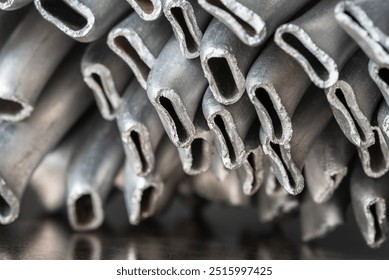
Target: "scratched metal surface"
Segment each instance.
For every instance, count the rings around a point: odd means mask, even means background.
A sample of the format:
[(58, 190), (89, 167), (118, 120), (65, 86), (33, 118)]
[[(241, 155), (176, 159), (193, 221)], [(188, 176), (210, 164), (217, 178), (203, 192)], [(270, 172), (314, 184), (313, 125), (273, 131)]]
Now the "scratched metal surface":
[(9, 226), (0, 226), (0, 259), (389, 259), (389, 244), (385, 243), (382, 248), (374, 250), (367, 247), (357, 229), (355, 222), (349, 212), (347, 223), (323, 239), (314, 243), (302, 244), (299, 238), (299, 227), (297, 215), (283, 219), (275, 225), (258, 223), (255, 209), (228, 208), (218, 205), (207, 206), (201, 214), (195, 215), (179, 200), (175, 201), (169, 211), (158, 218), (143, 223), (137, 227), (129, 227), (121, 195), (116, 194), (107, 207), (106, 221), (101, 229), (87, 233), (73, 233), (67, 224), (66, 216), (62, 214), (50, 217), (45, 216), (35, 204), (34, 197), (28, 195), (19, 220)]

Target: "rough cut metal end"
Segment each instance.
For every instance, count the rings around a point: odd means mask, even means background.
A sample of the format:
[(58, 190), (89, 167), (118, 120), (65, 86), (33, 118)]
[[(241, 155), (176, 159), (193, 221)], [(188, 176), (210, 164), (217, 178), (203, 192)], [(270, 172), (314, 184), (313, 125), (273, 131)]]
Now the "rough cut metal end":
[(4, 224), (3, 225), (12, 223), (14, 221), (18, 218), (20, 210), (20, 203), (19, 199), (15, 193), (8, 187), (6, 182), (1, 178), (0, 179), (0, 224)]
[(208, 12), (227, 26), (238, 36), (241, 41), (250, 46), (256, 46), (263, 42), (267, 34), (265, 23), (259, 15), (252, 10), (235, 0), (198, 0), (199, 4)]
[[(367, 14), (362, 7), (360, 7), (358, 2), (350, 1), (342, 1), (335, 7), (335, 17), (339, 25), (349, 34), (371, 59), (380, 64), (389, 64), (389, 38), (376, 24)], [(386, 7), (380, 7), (381, 13), (385, 13), (386, 18)], [(384, 5), (385, 1), (379, 3)]]
[(261, 186), (263, 182), (264, 178), (264, 156), (261, 147), (256, 148), (252, 150), (247, 153), (246, 159), (243, 163), (241, 167), (237, 170), (238, 176), (241, 183), (244, 194), (250, 196), (256, 193)]
[(303, 68), (315, 85), (321, 88), (327, 88), (333, 85), (338, 80), (339, 74), (336, 62), (324, 51), (317, 46), (310, 37), (308, 33), (298, 26), (293, 24), (284, 24), (277, 29), (274, 40), (279, 47), (294, 58)]
[(371, 60), (370, 59), (368, 66), (368, 68), (369, 74), (371, 78), (375, 83), (380, 90), (384, 98), (389, 105), (389, 67), (384, 65), (380, 65)]
[(158, 18), (162, 15), (162, 1), (160, 0), (127, 0), (127, 1), (132, 7), (135, 11), (143, 20), (150, 21), (156, 20)]
[(18, 9), (23, 7), (27, 5), (33, 1), (34, 0), (1, 0), (0, 3), (0, 10), (10, 11)]
[(7, 121), (17, 122), (27, 118), (30, 116), (34, 109), (31, 105), (26, 103), (21, 100), (0, 98), (0, 119)]

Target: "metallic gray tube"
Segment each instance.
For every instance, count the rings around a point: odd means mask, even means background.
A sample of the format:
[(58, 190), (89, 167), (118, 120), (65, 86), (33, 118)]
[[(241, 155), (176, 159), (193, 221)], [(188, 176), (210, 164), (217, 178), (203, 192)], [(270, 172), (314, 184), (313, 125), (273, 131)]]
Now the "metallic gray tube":
[(184, 57), (179, 49), (177, 41), (172, 37), (162, 51), (149, 75), (147, 83), (147, 93), (150, 100), (157, 111), (167, 134), (173, 143), (178, 147), (185, 147), (194, 139), (195, 131), (194, 120), (197, 109), (201, 104), (202, 98), (206, 89), (207, 83), (202, 71), (199, 60), (189, 60)]
[(147, 97), (147, 93), (139, 84), (136, 80), (133, 80), (124, 92), (123, 102), (120, 107), (117, 114), (117, 123), (120, 131), (122, 142), (124, 146), (129, 163), (137, 176), (145, 176), (151, 173), (154, 168), (155, 162), (155, 152), (160, 141), (164, 135), (164, 130), (157, 113)]
[[(266, 170), (264, 185), (260, 189), (258, 193), (258, 216), (260, 221), (264, 223), (272, 221), (286, 214), (288, 214), (298, 209), (299, 205), (299, 201), (296, 197), (291, 195), (284, 190), (277, 180), (270, 166)], [(273, 191), (269, 194), (269, 189)], [(276, 192), (273, 190), (277, 189)]]
[(286, 191), (294, 195), (300, 193), (304, 187), (304, 179), (301, 173), (306, 159), (311, 148), (315, 141), (320, 135), (330, 120), (332, 115), (329, 107), (321, 90), (312, 86), (306, 93), (297, 108), (292, 120), (293, 134), (291, 141), (284, 145), (272, 144), (261, 128), (260, 137), (264, 153), (269, 157), (277, 178)]
[(67, 202), (66, 200), (68, 220), (73, 230), (82, 231), (97, 229), (102, 223), (104, 219), (104, 214), (103, 205), (109, 193), (113, 186), (113, 182), (123, 162), (124, 154), (117, 127), (115, 122), (108, 122), (103, 120), (98, 116), (93, 119), (93, 123), (88, 126), (88, 131), (87, 135), (79, 145), (72, 158), (69, 167), (67, 178)]
[(300, 209), (300, 220), (302, 240), (306, 242), (323, 237), (334, 230), (345, 222), (347, 209), (350, 201), (348, 194), (345, 193), (349, 191), (346, 185), (342, 187), (327, 201), (322, 203), (316, 203), (307, 191), (303, 197)]
[(192, 59), (198, 57), (200, 54), (200, 45), (203, 36), (203, 32), (207, 26), (211, 19), (211, 15), (204, 11), (195, 0), (164, 0), (164, 6), (163, 10), (166, 17), (170, 23), (180, 47), (180, 50), (187, 59)]
[(53, 24), (64, 33), (75, 40), (82, 42), (91, 42), (96, 40), (103, 36), (121, 17), (130, 11), (128, 6), (124, 1), (116, 0), (102, 0), (98, 1), (92, 0), (60, 0), (56, 1), (48, 0), (34, 0), (35, 6), (44, 19)]
[(98, 107), (103, 118), (107, 120), (111, 120), (115, 119), (117, 110), (122, 102), (122, 95), (128, 83), (132, 76), (132, 73), (125, 63), (106, 46), (105, 38), (103, 38), (89, 45), (84, 54), (81, 63), (81, 68), (85, 83), (89, 86), (93, 93)]
[(368, 68), (369, 74), (371, 78), (375, 83), (381, 91), (382, 95), (388, 104), (389, 104), (389, 66), (385, 65), (379, 65), (374, 62), (374, 61), (370, 60), (368, 66)]
[(339, 74), (338, 70), (342, 68), (344, 64), (356, 50), (357, 46), (352, 40), (337, 24), (334, 17), (334, 9), (339, 0), (328, 0), (321, 1), (299, 17), (292, 21), (279, 27), (276, 32), (274, 40), (282, 49), (294, 58), (306, 72), (314, 84), (321, 88), (326, 88), (331, 86), (338, 80)]
[(127, 0), (127, 1), (135, 11), (143, 20), (148, 21), (152, 21), (157, 19), (162, 15), (163, 1), (165, 0)]
[(31, 4), (33, 0), (4, 0), (0, 1), (0, 10), (9, 11), (16, 10), (21, 8), (29, 4), (30, 2)]
[(62, 59), (66, 55), (73, 45), (72, 40), (67, 37), (42, 19), (38, 13), (32, 8), (16, 28), (8, 39), (1, 50), (0, 57), (0, 119), (8, 121), (20, 121), (29, 117), (34, 109), (34, 106), (43, 88)]
[(334, 192), (348, 173), (348, 164), (355, 152), (355, 148), (343, 134), (335, 120), (332, 120), (314, 143), (306, 159), (304, 167), (304, 172), (308, 190), (312, 198), (315, 203), (323, 203), (328, 201), (332, 196)]
[(388, 187), (389, 181), (389, 176), (388, 174), (378, 179), (370, 178), (363, 172), (362, 167), (359, 163), (357, 163), (352, 173), (350, 189), (352, 206), (355, 218), (358, 226), (367, 244), (371, 247), (375, 248), (380, 247), (387, 237), (388, 228), (387, 215), (386, 217), (389, 191)]
[(210, 88), (208, 88), (204, 96), (202, 104), (202, 109), (209, 127), (214, 135), (216, 148), (222, 160), (225, 167), (229, 169), (235, 169), (241, 166), (246, 157), (247, 154), (244, 141), (256, 117), (256, 114), (246, 94), (240, 100), (234, 104), (228, 106), (218, 103), (212, 94)]
[(388, 105), (384, 100), (379, 107), (378, 109), (377, 118), (377, 122), (380, 129), (387, 143), (389, 143), (389, 107)]
[(156, 154), (156, 160), (155, 167), (152, 173), (145, 177), (136, 176), (128, 160), (126, 160), (125, 173), (125, 187), (124, 189), (125, 201), (130, 224), (137, 225), (140, 221), (150, 217), (163, 210), (167, 207), (168, 203), (173, 195), (177, 184), (184, 174), (181, 169), (176, 147), (171, 142), (166, 136), (159, 145)]
[(368, 72), (368, 60), (364, 53), (359, 51), (349, 60), (341, 72), (340, 79), (332, 86), (325, 90), (328, 102), (329, 102), (334, 115), (340, 127), (348, 139), (356, 146), (365, 148), (371, 146), (374, 142), (374, 137), (371, 125), (371, 121), (377, 106), (382, 98), (379, 89), (369, 77)]
[(389, 21), (387, 15), (389, 11), (389, 5), (388, 1), (382, 0), (356, 0), (352, 1), (343, 1), (339, 2), (335, 9), (335, 18), (338, 23), (356, 42), (372, 60), (379, 64), (389, 64)]
[(259, 45), (274, 32), (276, 27), (289, 18), (298, 11), (305, 5), (312, 1), (308, 0), (298, 0), (293, 2), (286, 0), (269, 1), (245, 0), (198, 0), (199, 4), (208, 12), (222, 22), (238, 36), (241, 41), (248, 45), (253, 46)]
[(143, 88), (146, 89), (147, 79), (150, 71), (153, 67), (156, 59), (171, 36), (169, 24), (164, 17), (152, 22), (146, 22), (139, 17), (136, 13), (133, 13), (117, 25), (109, 32), (107, 39), (107, 43), (110, 48), (114, 52), (126, 62)]
[(378, 178), (382, 176), (388, 172), (389, 168), (389, 149), (388, 144), (385, 139), (381, 130), (378, 126), (371, 126), (374, 136), (374, 144), (368, 147), (358, 147), (358, 154), (362, 164), (365, 173), (370, 177), (374, 178)]
[(220, 103), (227, 105), (237, 102), (243, 95), (245, 90), (245, 78), (252, 63), (259, 53), (260, 48), (256, 48), (250, 47), (242, 43), (224, 24), (214, 18), (209, 25), (205, 33), (201, 44), (200, 55), (201, 63), (205, 76), (209, 82), (209, 86), (216, 100)]
[(91, 103), (90, 95), (87, 88), (82, 80), (79, 70), (79, 55), (71, 53), (68, 60), (56, 72), (45, 88), (38, 103), (36, 108), (30, 118), (20, 123), (13, 123), (5, 122), (1, 124), (0, 129), (2, 137), (0, 141), (1, 160), (0, 163), (0, 224), (8, 224), (14, 221), (18, 216), (20, 209), (20, 202), (30, 177), (34, 170), (46, 153), (50, 151)]
[(265, 134), (269, 137), (270, 141), (277, 144), (285, 144), (290, 141), (293, 132), (291, 119), (299, 102), (308, 88), (311, 84), (309, 77), (295, 60), (283, 51), (272, 41), (268, 44), (251, 67), (247, 75), (246, 82), (246, 91), (255, 108)]
[(29, 10), (28, 8), (24, 8), (26, 9), (21, 9), (13, 12), (7, 11), (1, 11), (0, 9), (0, 27), (1, 25), (0, 32), (0, 50), (6, 42), (9, 37), (13, 32), (16, 27), (24, 17), (25, 15)]

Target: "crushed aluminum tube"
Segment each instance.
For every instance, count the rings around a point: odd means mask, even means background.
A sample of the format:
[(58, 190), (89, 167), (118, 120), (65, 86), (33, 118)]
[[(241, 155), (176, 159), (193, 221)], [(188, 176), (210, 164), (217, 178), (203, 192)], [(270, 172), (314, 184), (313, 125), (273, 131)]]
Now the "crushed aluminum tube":
[(107, 39), (107, 43), (110, 48), (114, 52), (126, 62), (143, 88), (146, 89), (147, 79), (150, 71), (153, 67), (156, 59), (167, 42), (170, 38), (172, 34), (170, 30), (169, 24), (166, 19), (162, 17), (159, 19), (152, 22), (146, 22), (139, 17), (136, 13), (132, 13), (132, 14), (115, 26), (109, 33)]
[(352, 1), (342, 1), (335, 7), (335, 17), (339, 25), (349, 34), (371, 59), (380, 64), (389, 64), (389, 21), (388, 17), (389, 7), (389, 2), (384, 0), (356, 0)]
[(131, 165), (134, 172), (137, 176), (145, 176), (153, 171), (155, 163), (155, 152), (159, 143), (165, 133), (157, 113), (147, 97), (147, 93), (139, 84), (136, 80), (133, 80), (125, 91), (122, 103), (117, 114), (117, 123), (120, 131), (122, 142), (125, 148), (126, 154), (129, 160), (127, 164)]
[(313, 145), (311, 150), (308, 155), (304, 167), (304, 171), (307, 188), (312, 198), (315, 203), (323, 203), (329, 200), (348, 173), (348, 166), (349, 162), (355, 153), (355, 149), (351, 142), (345, 137), (335, 120), (332, 120), (327, 126), (318, 138)]
[(302, 173), (305, 161), (312, 146), (332, 117), (331, 111), (323, 93), (322, 90), (311, 86), (306, 93), (298, 106), (292, 119), (293, 135), (291, 141), (285, 145), (281, 145), (270, 143), (269, 139), (261, 128), (260, 137), (264, 152), (269, 158), (277, 178), (286, 191), (291, 194), (296, 195), (302, 191), (304, 187), (304, 179)]
[(244, 140), (248, 133), (250, 128), (256, 117), (255, 111), (246, 94), (237, 102), (228, 106), (218, 103), (212, 94), (210, 89), (208, 88), (203, 98), (202, 109), (209, 127), (214, 135), (215, 145), (219, 155), (222, 160), (225, 167), (229, 169), (235, 169), (241, 166), (246, 157), (246, 152)]
[(126, 160), (125, 171), (125, 182), (124, 193), (126, 206), (130, 224), (135, 225), (139, 224), (142, 220), (146, 219), (164, 210), (168, 205), (175, 191), (178, 181), (180, 181), (184, 174), (181, 168), (176, 147), (172, 144), (168, 138), (164, 137), (157, 148), (155, 168), (152, 173), (144, 177), (137, 176), (134, 172), (128, 159)]
[(113, 120), (116, 116), (117, 110), (122, 101), (122, 94), (132, 76), (132, 73), (125, 63), (109, 49), (105, 41), (105, 37), (88, 46), (82, 58), (81, 65), (82, 74), (85, 82), (90, 88), (94, 95), (96, 103), (104, 119), (109, 120)]
[(332, 86), (337, 80), (339, 75), (339, 71), (350, 57), (357, 50), (357, 45), (337, 24), (334, 17), (334, 9), (339, 0), (328, 0), (324, 1), (320, 1), (313, 7), (296, 19), (279, 27), (276, 32), (274, 40), (282, 49), (294, 58), (306, 72), (314, 84), (321, 88), (326, 88)]
[(34, 110), (34, 106), (45, 85), (58, 65), (75, 43), (55, 28), (41, 18), (39, 14), (34, 9), (30, 9), (29, 13), (27, 14), (9, 37), (1, 50), (0, 57), (0, 119), (8, 121), (20, 121), (29, 117)]
[(152, 21), (158, 19), (162, 14), (162, 9), (164, 0), (127, 0), (127, 1), (135, 11), (143, 20), (148, 21)]
[(293, 2), (286, 0), (267, 1), (247, 0), (198, 0), (199, 4), (208, 12), (222, 22), (238, 36), (241, 41), (250, 46), (255, 46), (262, 43), (274, 32), (276, 27), (297, 12), (305, 5), (311, 1), (309, 0), (298, 0)]
[(381, 130), (378, 126), (371, 126), (374, 136), (374, 144), (366, 148), (364, 147), (358, 147), (358, 154), (363, 167), (364, 172), (370, 177), (375, 178), (381, 177), (389, 171), (389, 149), (388, 144), (385, 139)]
[(355, 146), (365, 148), (371, 146), (374, 142), (374, 135), (371, 126), (371, 120), (382, 97), (381, 93), (368, 74), (368, 59), (363, 53), (359, 51), (349, 60), (341, 72), (340, 79), (332, 86), (325, 90), (326, 95), (334, 116), (345, 135)]
[(381, 91), (382, 95), (388, 104), (389, 104), (389, 65), (379, 65), (374, 62), (374, 61), (370, 60), (368, 66), (368, 68), (369, 74), (371, 78), (375, 83)]
[(344, 223), (346, 218), (346, 211), (350, 202), (348, 186), (344, 185), (340, 187), (328, 201), (321, 203), (316, 203), (311, 196), (309, 192), (306, 192), (303, 197), (300, 208), (300, 220), (302, 240), (305, 241), (310, 241), (321, 238), (333, 231)]
[(260, 47), (250, 47), (244, 44), (224, 25), (220, 21), (213, 19), (206, 30), (201, 44), (200, 53), (201, 64), (206, 78), (207, 78), (210, 88), (216, 100), (225, 105), (229, 105), (238, 101), (244, 93), (245, 89), (245, 78), (250, 67), (260, 51)]
[(18, 217), (20, 210), (20, 201), (23, 195), (30, 177), (34, 170), (46, 153), (50, 151), (62, 138), (71, 126), (72, 126), (91, 103), (91, 97), (87, 87), (82, 80), (81, 74), (79, 70), (80, 55), (71, 52), (66, 63), (61, 65), (43, 91), (35, 109), (30, 118), (22, 122), (16, 123), (5, 122), (1, 124), (0, 129), (2, 136), (0, 140), (0, 155), (2, 159), (0, 163), (0, 224), (8, 224), (12, 222)]
[(104, 219), (104, 204), (112, 188), (115, 177), (123, 163), (124, 155), (119, 133), (115, 122), (108, 122), (104, 120), (97, 114), (92, 122), (87, 128), (87, 135), (80, 143), (71, 160), (67, 174), (67, 200), (66, 202), (68, 219), (72, 228), (78, 231), (84, 231), (96, 229), (101, 225)]
[(147, 83), (147, 93), (150, 100), (157, 111), (167, 134), (173, 143), (178, 147), (186, 147), (194, 138), (195, 133), (194, 120), (197, 109), (201, 104), (202, 98), (207, 87), (207, 83), (202, 71), (199, 60), (189, 60), (184, 57), (179, 49), (177, 41), (172, 37), (162, 51), (149, 75)]
[(176, 38), (179, 44), (181, 51), (187, 59), (192, 59), (198, 57), (200, 54), (200, 44), (203, 36), (203, 32), (211, 20), (211, 15), (210, 15), (200, 7), (197, 1), (189, 0), (164, 0), (163, 9), (165, 16), (170, 23)]
[(263, 130), (269, 138), (271, 142), (278, 144), (285, 144), (290, 141), (293, 133), (291, 120), (295, 110), (299, 102), (310, 85), (311, 82), (308, 76), (296, 61), (290, 56), (284, 52), (273, 42), (269, 42), (249, 70), (246, 80), (246, 91), (255, 108)]
[(98, 1), (92, 0), (61, 0), (57, 1), (47, 0), (34, 0), (35, 7), (39, 11), (43, 18), (55, 26), (64, 33), (75, 40), (82, 42), (91, 42), (96, 40), (103, 36), (120, 18), (130, 11), (129, 7), (124, 0), (102, 0)]
[[(270, 166), (266, 168), (266, 173), (264, 181), (264, 185), (259, 189), (258, 196), (258, 215), (260, 222), (270, 222), (277, 219), (298, 209), (299, 205), (299, 201), (297, 197), (291, 195), (284, 190), (279, 184)], [(273, 190), (277, 189), (277, 191), (273, 191), (269, 194), (269, 189)]]
[(388, 187), (389, 181), (389, 174), (377, 179), (368, 177), (363, 171), (361, 165), (357, 163), (352, 173), (350, 185), (351, 198), (352, 208), (358, 227), (368, 246), (375, 248), (380, 247), (387, 238), (388, 228), (387, 215), (386, 217), (389, 191)]
[(0, 1), (0, 10), (9, 11), (16, 10), (26, 6), (27, 5), (31, 3), (32, 3), (33, 0), (4, 0)]

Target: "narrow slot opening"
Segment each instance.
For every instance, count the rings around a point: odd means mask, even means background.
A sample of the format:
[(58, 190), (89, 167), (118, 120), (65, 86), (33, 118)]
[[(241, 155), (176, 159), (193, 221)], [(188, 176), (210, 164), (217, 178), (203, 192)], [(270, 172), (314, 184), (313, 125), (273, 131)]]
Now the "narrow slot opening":
[(192, 169), (197, 170), (201, 169), (203, 167), (204, 163), (204, 155), (205, 151), (204, 150), (206, 145), (205, 140), (201, 138), (196, 138), (198, 139), (194, 139), (190, 146), (192, 158)]
[(257, 185), (257, 177), (256, 175), (257, 171), (257, 167), (255, 159), (255, 156), (253, 152), (252, 152), (248, 155), (247, 159), (250, 166), (252, 170), (253, 178), (252, 185), (252, 189), (255, 189)]
[(374, 130), (375, 142), (372, 146), (368, 147), (368, 151), (370, 156), (370, 166), (373, 172), (374, 171), (378, 171), (382, 170), (385, 166), (385, 160), (382, 149), (380, 144), (378, 132)]
[(329, 77), (329, 73), (325, 67), (311, 51), (305, 47), (303, 43), (294, 35), (290, 33), (283, 33), (282, 37), (285, 43), (287, 43), (290, 47), (294, 49), (302, 55), (308, 62), (316, 73), (318, 77), (319, 77), (323, 80), (327, 80)]
[(378, 72), (378, 75), (381, 80), (385, 82), (388, 87), (389, 85), (389, 69), (385, 67), (381, 67)]
[(0, 215), (5, 218), (9, 216), (10, 214), (11, 216), (11, 207), (7, 201), (0, 195)]
[(378, 214), (378, 209), (377, 209), (379, 206), (377, 201), (376, 203), (374, 203), (369, 206), (369, 210), (373, 218), (374, 226), (374, 243), (376, 243), (378, 242), (384, 237), (380, 225)]
[(93, 256), (93, 247), (91, 243), (85, 238), (78, 238), (75, 243), (73, 249), (74, 247), (73, 254), (73, 259), (86, 260), (91, 260)]
[(144, 155), (142, 147), (139, 133), (138, 133), (135, 131), (131, 131), (130, 136), (131, 139), (135, 146), (136, 150), (137, 153), (141, 162), (141, 168), (142, 172), (146, 172), (146, 171), (148, 168), (148, 163)]
[(270, 95), (267, 90), (263, 88), (259, 88), (255, 90), (255, 95), (259, 102), (261, 103), (265, 110), (268, 114), (272, 122), (273, 129), (276, 137), (279, 138), (281, 137), (283, 133), (282, 128), (282, 124), (279, 116), (270, 97)]
[(142, 10), (144, 12), (147, 14), (151, 14), (153, 12), (154, 8), (153, 2), (149, 0), (135, 0), (135, 1), (137, 4)]
[(149, 76), (150, 69), (130, 43), (125, 36), (117, 36), (114, 40), (115, 45), (124, 52), (125, 52), (129, 59), (132, 60), (136, 67), (138, 69), (142, 76), (144, 80), (147, 80), (148, 74)]
[(65, 2), (63, 1), (41, 0), (41, 4), (43, 8), (48, 13), (59, 20), (63, 23), (69, 28), (73, 30), (80, 30), (84, 28), (87, 24), (87, 19), (81, 14), (74, 9)]
[(76, 222), (79, 224), (88, 224), (92, 222), (95, 218), (94, 209), (91, 195), (89, 194), (85, 194), (81, 196), (75, 201), (75, 208)]
[(347, 111), (349, 115), (352, 119), (353, 123), (354, 123), (360, 137), (363, 142), (366, 141), (366, 137), (365, 134), (359, 124), (350, 110), (350, 109), (345, 98), (343, 91), (339, 88), (338, 87), (335, 91), (335, 95), (342, 104)]
[(111, 103), (108, 97), (107, 98), (107, 94), (101, 78), (99, 74), (95, 73), (93, 73), (92, 72), (91, 77), (94, 81), (100, 88), (102, 93), (102, 97), (104, 98), (105, 103), (107, 106), (110, 115), (111, 114), (115, 111), (114, 110), (113, 106)]
[(285, 163), (282, 156), (280, 148), (280, 145), (270, 142), (270, 145), (273, 151), (274, 151), (281, 162), (286, 173), (288, 177), (289, 182), (292, 188), (293, 186), (294, 188), (294, 183), (295, 183), (294, 179), (288, 167)]
[(190, 53), (193, 53), (197, 51), (198, 47), (198, 45), (193, 37), (192, 33), (190, 31), (186, 22), (185, 17), (181, 8), (177, 7), (173, 7), (175, 8), (171, 8), (171, 12), (176, 21), (181, 28), (184, 34), (186, 47)]
[(13, 101), (0, 98), (0, 111), (2, 114), (11, 115), (16, 115), (20, 113), (23, 109), (23, 106), (18, 102)]
[(238, 89), (233, 75), (230, 68), (227, 60), (223, 57), (211, 57), (207, 62), (210, 70), (219, 92), (222, 96), (228, 99), (232, 98), (238, 93)]
[(140, 204), (141, 210), (140, 208), (141, 214), (141, 216), (149, 215), (153, 212), (155, 207), (154, 206), (155, 200), (156, 190), (153, 186), (150, 186), (143, 190)]
[(230, 138), (227, 132), (225, 124), (221, 116), (220, 115), (216, 115), (214, 118), (214, 122), (222, 134), (226, 144), (228, 152), (230, 158), (232, 163), (235, 163), (236, 161), (236, 156), (234, 147)]
[(207, 2), (211, 5), (215, 6), (231, 15), (241, 26), (245, 31), (245, 32), (251, 36), (255, 36), (257, 33), (255, 29), (256, 28), (253, 28), (251, 24), (250, 24), (246, 21), (234, 13), (219, 0), (207, 0)]
[(159, 102), (161, 105), (166, 111), (169, 114), (175, 125), (176, 131), (180, 142), (184, 143), (188, 140), (189, 136), (187, 131), (176, 112), (172, 103), (169, 99), (163, 96), (159, 96)]

